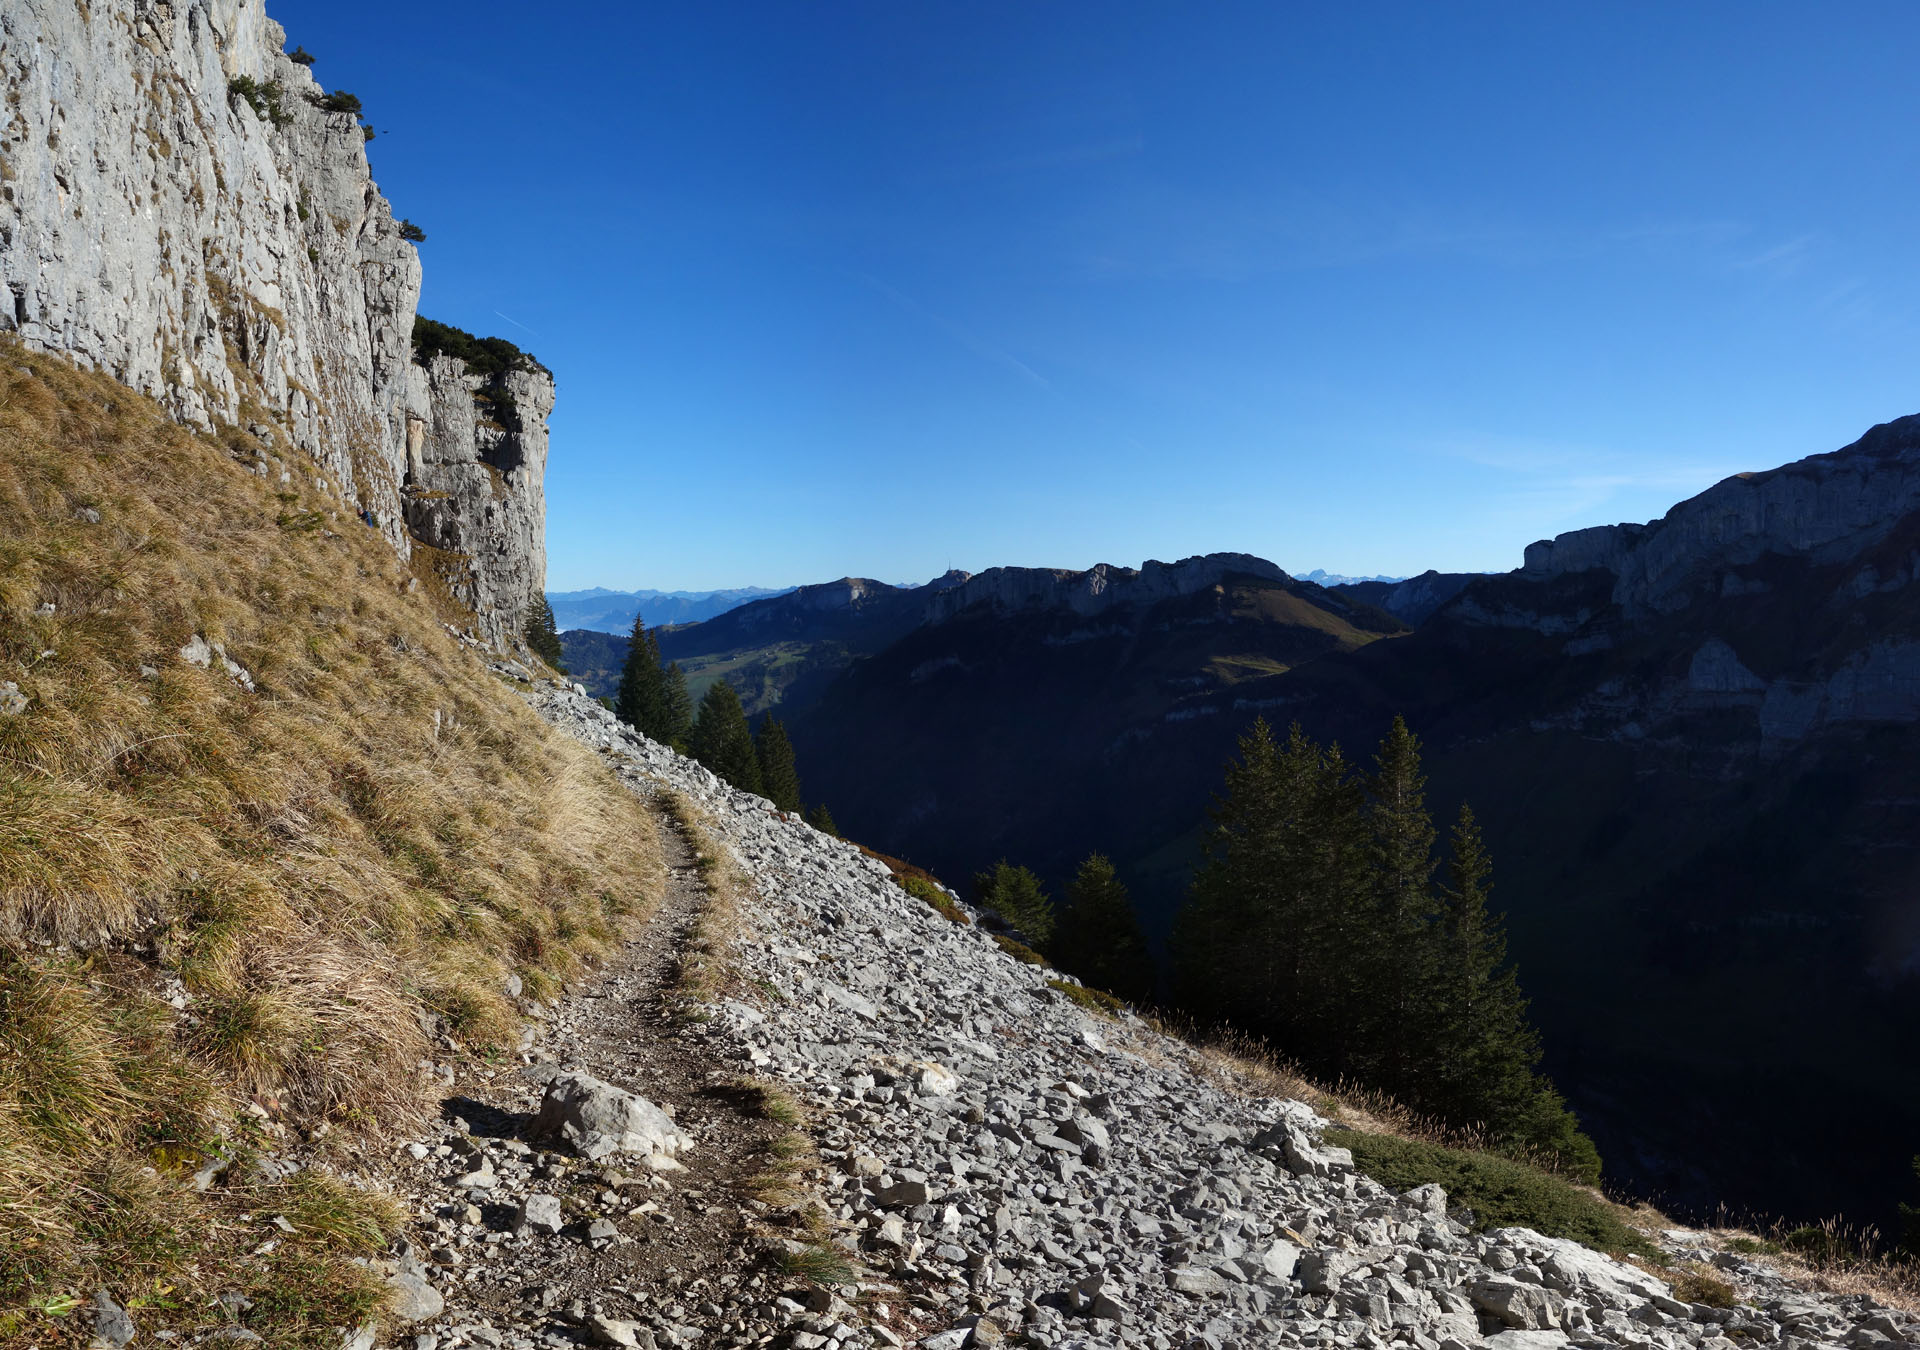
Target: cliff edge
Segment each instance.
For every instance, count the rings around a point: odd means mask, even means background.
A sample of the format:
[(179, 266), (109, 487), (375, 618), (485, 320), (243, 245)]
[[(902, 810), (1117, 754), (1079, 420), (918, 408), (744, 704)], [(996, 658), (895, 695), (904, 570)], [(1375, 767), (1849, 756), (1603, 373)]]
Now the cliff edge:
[[(406, 492), (449, 492), (459, 505), (468, 583), (447, 588), (475, 611), (476, 628), (497, 645), (520, 628), (520, 616), (544, 579), (541, 491), (551, 382), (519, 399), (525, 430), (514, 439), (520, 475), (509, 474), (492, 512), (425, 464), (487, 464), (491, 450), (458, 399), (435, 399), (410, 359), (422, 270), (416, 250), (371, 176), (357, 99), (325, 91), (305, 65), (284, 54), (285, 30), (245, 0), (15, 0), (0, 9), (0, 64), (9, 92), (0, 149), (0, 331), (111, 374), (197, 428), (235, 427), (228, 447), (261, 475), (326, 491), (356, 510), (404, 558), (413, 552)], [(440, 509), (425, 542), (444, 549), (450, 508)]]

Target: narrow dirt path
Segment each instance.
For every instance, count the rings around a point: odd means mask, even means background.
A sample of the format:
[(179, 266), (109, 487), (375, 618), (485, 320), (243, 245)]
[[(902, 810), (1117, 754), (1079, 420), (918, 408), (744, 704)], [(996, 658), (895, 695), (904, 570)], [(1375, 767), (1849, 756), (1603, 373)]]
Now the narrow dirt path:
[[(767, 1242), (751, 1229), (750, 1182), (764, 1170), (778, 1127), (760, 1116), (716, 1051), (715, 1032), (683, 1015), (675, 981), (688, 938), (710, 898), (689, 845), (667, 812), (655, 810), (668, 881), (661, 904), (600, 971), (575, 984), (542, 1026), (528, 1065), (472, 1068), (443, 1099), (441, 1128), (399, 1153), (395, 1189), (415, 1201), (418, 1262), (445, 1295), (446, 1313), (412, 1330), (436, 1329), (456, 1344), (519, 1345), (593, 1339), (592, 1316), (645, 1323), (661, 1345), (726, 1344), (728, 1330), (745, 1330), (747, 1307), (765, 1297)], [(546, 1080), (574, 1068), (643, 1095), (670, 1113), (695, 1143), (681, 1159), (685, 1170), (656, 1174), (613, 1157), (595, 1164), (556, 1152), (528, 1134)], [(519, 1204), (531, 1193), (560, 1196), (568, 1223), (557, 1235), (519, 1231)], [(482, 1158), (498, 1176), (491, 1187), (462, 1186), (455, 1179), (480, 1167)], [(618, 1236), (597, 1238), (588, 1229), (597, 1219), (612, 1222)]]

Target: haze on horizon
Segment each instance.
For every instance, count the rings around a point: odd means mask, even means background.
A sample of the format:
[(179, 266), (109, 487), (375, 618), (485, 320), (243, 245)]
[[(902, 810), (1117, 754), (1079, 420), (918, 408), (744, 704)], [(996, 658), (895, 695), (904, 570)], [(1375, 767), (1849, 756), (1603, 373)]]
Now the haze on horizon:
[(1354, 5), (1313, 12), (1277, 6), (755, 4), (567, 10), (517, 5), (280, 0), (273, 9), (325, 82), (365, 100), (375, 173), (398, 211), (427, 229), (424, 313), (534, 350), (560, 381), (548, 482), (549, 588), (690, 589), (806, 583), (851, 574), (903, 580), (1006, 564), (1082, 567), (1228, 550), (1349, 574), (1508, 569), (1531, 540), (1591, 524), (1650, 518), (1728, 474), (1827, 451), (1916, 406), (1915, 136), (1905, 89), (1920, 11), (1886, 1), (1821, 12), (1779, 3), (1579, 7)]

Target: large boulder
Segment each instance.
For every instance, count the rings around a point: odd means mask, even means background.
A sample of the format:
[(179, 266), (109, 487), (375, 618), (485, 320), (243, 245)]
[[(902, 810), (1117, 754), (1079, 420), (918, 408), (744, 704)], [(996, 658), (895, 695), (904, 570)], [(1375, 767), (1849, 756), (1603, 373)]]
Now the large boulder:
[(645, 1098), (579, 1071), (560, 1075), (549, 1081), (532, 1133), (562, 1141), (583, 1157), (595, 1160), (617, 1153), (675, 1158), (692, 1144), (664, 1111)]

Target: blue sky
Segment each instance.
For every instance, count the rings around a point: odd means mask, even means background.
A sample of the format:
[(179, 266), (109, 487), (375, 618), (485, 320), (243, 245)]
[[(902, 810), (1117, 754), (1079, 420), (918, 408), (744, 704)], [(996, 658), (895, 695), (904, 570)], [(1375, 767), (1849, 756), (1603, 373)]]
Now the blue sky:
[(325, 84), (359, 93), (379, 134), (369, 153), (395, 210), (426, 228), (424, 313), (522, 343), (559, 377), (548, 482), (550, 585), (673, 588), (791, 584), (854, 574), (901, 580), (1001, 564), (1074, 566), (1239, 549), (1300, 569), (1394, 573), (1512, 567), (1529, 540), (1589, 524), (1648, 518), (1726, 475), (1840, 447), (1874, 423), (1920, 409), (1920, 171), (1911, 75), (1920, 11), (1910, 3), (1485, 4), (771, 3), (596, 5), (268, 0)]

